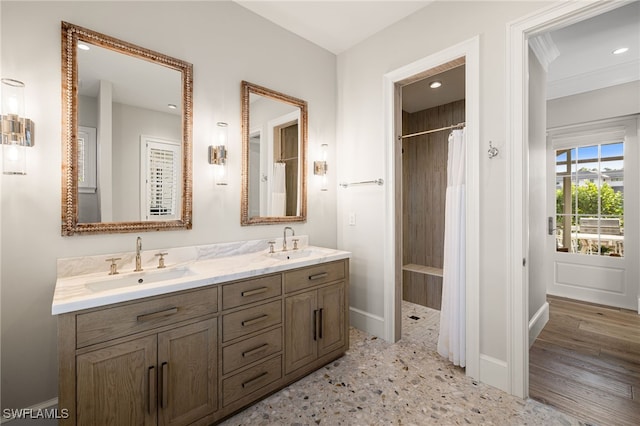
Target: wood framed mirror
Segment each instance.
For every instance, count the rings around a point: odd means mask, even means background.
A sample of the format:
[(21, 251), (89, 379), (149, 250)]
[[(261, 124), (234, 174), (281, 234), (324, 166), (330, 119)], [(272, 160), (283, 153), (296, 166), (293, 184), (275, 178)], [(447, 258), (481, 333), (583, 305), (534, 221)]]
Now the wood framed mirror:
[(192, 122), (193, 70), (191, 64), (73, 24), (62, 21), (62, 235), (135, 232), (192, 229)]
[(242, 117), (242, 180), (241, 225), (247, 225), (301, 222), (306, 221), (307, 195), (306, 159), (307, 155), (307, 105), (306, 101), (244, 81), (241, 85)]

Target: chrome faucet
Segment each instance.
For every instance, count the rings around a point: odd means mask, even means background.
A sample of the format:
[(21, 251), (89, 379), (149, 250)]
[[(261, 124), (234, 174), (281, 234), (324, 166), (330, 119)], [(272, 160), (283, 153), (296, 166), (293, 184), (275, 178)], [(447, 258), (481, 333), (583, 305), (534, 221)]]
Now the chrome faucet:
[(141, 259), (142, 241), (141, 237), (137, 237), (136, 242), (136, 255), (135, 260), (136, 266), (134, 270), (134, 272), (138, 272), (143, 270), (141, 266)]
[(292, 227), (287, 226), (284, 228), (283, 235), (283, 242), (282, 251), (287, 251), (287, 230), (291, 230), (292, 236), (295, 236), (295, 232)]

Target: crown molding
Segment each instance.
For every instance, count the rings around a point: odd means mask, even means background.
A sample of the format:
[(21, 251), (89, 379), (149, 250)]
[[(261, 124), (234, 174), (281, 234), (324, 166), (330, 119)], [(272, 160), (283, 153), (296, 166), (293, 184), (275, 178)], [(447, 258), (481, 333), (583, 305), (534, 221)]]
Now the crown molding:
[(552, 81), (548, 81), (547, 88), (547, 100), (573, 95), (590, 91), (640, 80), (640, 60), (632, 61), (603, 68)]
[(550, 34), (548, 32), (529, 39), (529, 45), (538, 59), (545, 72), (548, 72), (548, 68), (550, 63), (560, 56), (560, 52)]

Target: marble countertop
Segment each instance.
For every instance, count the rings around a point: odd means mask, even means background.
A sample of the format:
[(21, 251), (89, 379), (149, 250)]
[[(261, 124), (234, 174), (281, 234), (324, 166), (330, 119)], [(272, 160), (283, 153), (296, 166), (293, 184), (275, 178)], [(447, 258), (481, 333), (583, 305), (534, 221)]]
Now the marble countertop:
[[(156, 269), (152, 262), (154, 258), (146, 252), (142, 259), (148, 258), (147, 262), (143, 263), (144, 271), (140, 272), (124, 271), (117, 275), (108, 275), (104, 261), (113, 255), (97, 256), (59, 260), (58, 273), (52, 305), (52, 314), (55, 315), (184, 290), (223, 283), (231, 281), (349, 258), (350, 252), (314, 246), (302, 246), (298, 251), (290, 250), (287, 254), (277, 250), (275, 254), (269, 254), (267, 250), (243, 252), (242, 248), (228, 251), (229, 242), (221, 252), (215, 245), (197, 248), (198, 255), (191, 259), (185, 253), (185, 248), (175, 250), (182, 250), (182, 255), (175, 255), (181, 261), (174, 263), (167, 263), (166, 269)], [(75, 264), (92, 264), (101, 265), (100, 273), (85, 269), (82, 274), (71, 274), (69, 265)], [(262, 245), (254, 242), (245, 242), (244, 247), (254, 247)], [(152, 281), (163, 274), (166, 279), (145, 284), (144, 280)], [(120, 285), (125, 280), (134, 284)], [(203, 256), (202, 251), (210, 254)], [(138, 284), (138, 280), (144, 281)]]

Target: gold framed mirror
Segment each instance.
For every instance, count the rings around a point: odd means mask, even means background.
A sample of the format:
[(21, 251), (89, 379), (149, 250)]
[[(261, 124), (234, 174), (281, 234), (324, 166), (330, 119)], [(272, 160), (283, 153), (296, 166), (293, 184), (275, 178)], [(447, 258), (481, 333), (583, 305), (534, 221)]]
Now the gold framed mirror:
[(62, 235), (135, 232), (192, 229), (192, 124), (193, 68), (191, 64), (73, 24), (62, 21)]
[(307, 196), (306, 158), (307, 154), (307, 105), (306, 101), (244, 81), (241, 85), (242, 117), (242, 180), (241, 225), (272, 224), (276, 223), (301, 222), (306, 221)]

